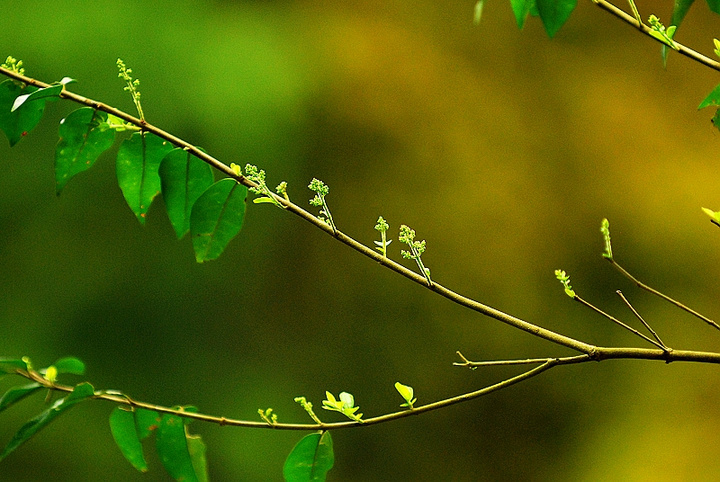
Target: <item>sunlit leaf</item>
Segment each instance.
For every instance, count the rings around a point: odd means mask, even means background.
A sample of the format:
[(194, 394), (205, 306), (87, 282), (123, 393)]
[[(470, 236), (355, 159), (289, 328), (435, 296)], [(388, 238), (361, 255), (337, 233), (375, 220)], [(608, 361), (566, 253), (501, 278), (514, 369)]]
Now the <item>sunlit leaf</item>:
[(536, 0), (536, 5), (542, 22), (549, 37), (552, 38), (568, 19), (577, 4), (577, 0)]
[(333, 443), (329, 432), (320, 432), (307, 435), (297, 443), (286, 459), (283, 469), (283, 476), (287, 482), (294, 482), (325, 481), (327, 472), (333, 467), (334, 463)]
[(25, 85), (21, 86), (18, 82), (8, 79), (0, 84), (0, 128), (5, 134), (9, 140), (10, 146), (14, 146), (21, 138), (29, 133), (39, 122), (44, 111), (45, 103), (41, 101), (26, 103), (15, 111), (11, 111), (14, 102), (17, 97), (38, 90), (34, 87)]
[(173, 147), (170, 143), (153, 134), (146, 132), (136, 132), (129, 138), (123, 141), (118, 151), (116, 167), (118, 182), (127, 203), (141, 224), (145, 223), (147, 211), (156, 195), (160, 193), (161, 183), (158, 171), (161, 162), (164, 157)]
[(26, 385), (10, 388), (0, 399), (0, 413), (2, 411), (42, 388), (42, 386), (38, 383), (31, 383)]
[(107, 114), (88, 107), (84, 107), (74, 111), (61, 121), (59, 131), (59, 139), (55, 153), (56, 192), (59, 194), (67, 182), (77, 174), (90, 168), (101, 154), (112, 146), (115, 138), (115, 131), (107, 126)]
[(0, 455), (0, 461), (8, 455), (46, 426), (61, 414), (78, 403), (87, 399), (94, 395), (94, 388), (88, 383), (83, 383), (76, 386), (74, 390), (70, 394), (63, 398), (57, 400), (52, 406), (23, 425), (11, 440)]
[(109, 420), (112, 435), (117, 445), (126, 459), (138, 470), (145, 473), (149, 469), (143, 453), (142, 445), (138, 436), (135, 421), (135, 417), (133, 412), (116, 407), (111, 414)]
[(157, 451), (162, 463), (167, 471), (175, 480), (187, 482), (198, 482), (198, 478), (195, 471), (189, 451), (186, 436), (185, 425), (182, 418), (178, 416), (169, 414), (163, 414), (156, 436), (156, 441)]
[(215, 259), (220, 256), (232, 238), (236, 236), (242, 228), (246, 206), (247, 189), (232, 179), (226, 178), (217, 182), (210, 187), (197, 199), (192, 209), (190, 227), (197, 262), (202, 262)]
[(183, 149), (177, 148), (165, 155), (160, 165), (159, 172), (161, 180), (161, 187), (169, 218), (178, 238), (182, 238), (190, 230), (190, 217), (193, 204), (208, 187), (213, 184), (214, 179), (211, 167), (207, 164)]

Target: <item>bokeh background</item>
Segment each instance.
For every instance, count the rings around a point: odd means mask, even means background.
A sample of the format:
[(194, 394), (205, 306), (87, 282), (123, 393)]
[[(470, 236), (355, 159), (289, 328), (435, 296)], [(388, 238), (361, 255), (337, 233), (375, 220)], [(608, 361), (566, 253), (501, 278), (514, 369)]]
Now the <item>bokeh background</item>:
[[(601, 259), (600, 219), (610, 218), (616, 258), (641, 279), (713, 317), (718, 317), (720, 233), (699, 208), (720, 209), (718, 158), (720, 135), (697, 105), (718, 82), (717, 73), (674, 54), (663, 70), (658, 45), (589, 3), (583, 1), (555, 39), (549, 41), (536, 18), (518, 31), (508, 2), (487, 2), (479, 27), (472, 24), (474, 1), (253, 2), (191, 1), (4, 1), (0, 16), (0, 55), (23, 59), (29, 75), (48, 81), (76, 77), (75, 91), (132, 112), (133, 106), (116, 72), (115, 60), (121, 56), (139, 78), (147, 120), (205, 148), (225, 163), (254, 163), (267, 171), (270, 186), (286, 179), (292, 200), (307, 206), (309, 180), (316, 176), (330, 185), (329, 203), (339, 228), (370, 246), (378, 214), (389, 220), (393, 239), (400, 224), (409, 224), (428, 245), (424, 258), (436, 281), (485, 303), (587, 342), (611, 346), (645, 346), (643, 342), (569, 300), (553, 276), (555, 268), (567, 269), (580, 295), (631, 323), (636, 323), (613, 291), (621, 289), (671, 347), (720, 351), (720, 333), (634, 288)], [(319, 230), (269, 205), (249, 205), (245, 228), (218, 261), (196, 265), (189, 238), (177, 242), (158, 198), (143, 228), (125, 204), (114, 177), (114, 148), (55, 197), (53, 163), (58, 121), (77, 106), (60, 102), (49, 105), (42, 123), (13, 149), (0, 141), (0, 355), (31, 357), (39, 367), (71, 354), (87, 362), (87, 378), (98, 388), (121, 389), (137, 399), (166, 405), (192, 404), (209, 414), (257, 420), (257, 408), (273, 407), (282, 421), (310, 421), (292, 398), (303, 394), (319, 408), (326, 390), (352, 392), (366, 417), (394, 411), (402, 401), (392, 386), (398, 380), (414, 387), (420, 404), (474, 390), (518, 373), (517, 369), (464, 370), (451, 366), (457, 349), (473, 359), (566, 355), (571, 352), (458, 307), (344, 247)], [(714, 480), (719, 472), (720, 383), (714, 366), (612, 361), (558, 368), (522, 384), (460, 406), (383, 425), (334, 433), (336, 462), (329, 481), (436, 480)], [(100, 401), (74, 408), (0, 464), (0, 481), (92, 481), (169, 480), (151, 446), (147, 447), (152, 471), (137, 474), (114, 446), (106, 421), (112, 405)], [(217, 481), (282, 480), (281, 464), (302, 433), (220, 427), (194, 422), (191, 428), (207, 441), (210, 477)], [(710, 55), (719, 19), (698, 1), (676, 37)], [(25, 421), (43, 408), (41, 395), (0, 414), (0, 443), (5, 444)], [(639, 2), (640, 12), (669, 19), (672, 2)], [(400, 260), (397, 239), (389, 255)], [(0, 389), (19, 382), (5, 377)], [(319, 409), (325, 421), (340, 419)]]

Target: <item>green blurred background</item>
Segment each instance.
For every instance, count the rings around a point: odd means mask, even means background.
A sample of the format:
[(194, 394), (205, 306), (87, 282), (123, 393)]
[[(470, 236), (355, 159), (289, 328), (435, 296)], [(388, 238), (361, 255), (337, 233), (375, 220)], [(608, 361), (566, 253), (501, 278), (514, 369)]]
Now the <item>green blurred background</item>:
[[(307, 207), (309, 179), (317, 176), (331, 187), (328, 200), (339, 228), (370, 246), (378, 214), (388, 219), (394, 239), (400, 224), (409, 224), (429, 246), (424, 258), (436, 281), (488, 304), (586, 342), (611, 346), (644, 346), (642, 342), (569, 300), (553, 277), (554, 268), (568, 270), (577, 293), (632, 324), (634, 320), (613, 291), (620, 288), (671, 347), (720, 351), (720, 333), (635, 289), (601, 258), (600, 219), (610, 218), (616, 258), (641, 279), (715, 318), (720, 312), (717, 300), (720, 234), (699, 208), (720, 209), (717, 162), (720, 135), (709, 122), (713, 112), (694, 109), (718, 81), (716, 73), (674, 54), (663, 71), (657, 44), (584, 1), (554, 40), (548, 40), (536, 18), (518, 32), (508, 2), (487, 2), (480, 26), (472, 25), (474, 1), (254, 2), (190, 1), (4, 1), (0, 15), (0, 55), (22, 58), (29, 75), (51, 82), (68, 75), (79, 80), (72, 90), (132, 112), (132, 104), (116, 74), (115, 60), (121, 56), (140, 80), (147, 120), (206, 149), (225, 163), (254, 163), (267, 171), (270, 186), (286, 179), (292, 200)], [(70, 354), (87, 362), (87, 377), (96, 387), (121, 389), (137, 399), (165, 405), (194, 404), (206, 413), (257, 420), (257, 409), (272, 407), (286, 423), (310, 421), (292, 398), (303, 394), (319, 408), (325, 390), (352, 392), (366, 417), (394, 411), (402, 401), (392, 386), (398, 380), (414, 387), (420, 404), (474, 390), (520, 372), (516, 369), (463, 370), (452, 366), (456, 349), (473, 359), (567, 355), (571, 352), (458, 307), (366, 259), (298, 219), (268, 205), (249, 205), (245, 228), (218, 261), (196, 265), (189, 239), (176, 240), (159, 198), (142, 228), (125, 204), (114, 176), (114, 148), (55, 197), (53, 163), (58, 121), (77, 106), (64, 102), (49, 105), (43, 122), (13, 149), (0, 142), (0, 355), (29, 356), (41, 367)], [(717, 478), (720, 418), (718, 370), (713, 366), (610, 361), (600, 364), (563, 367), (506, 390), (466, 404), (388, 424), (334, 433), (336, 463), (329, 481), (423, 480), (711, 480)], [(137, 474), (115, 448), (106, 422), (112, 405), (97, 401), (72, 410), (0, 464), (0, 481), (90, 481), (169, 480), (154, 454), (148, 475)], [(207, 441), (210, 473), (214, 481), (281, 480), (283, 459), (303, 434), (195, 424), (190, 427)], [(719, 19), (698, 1), (675, 38), (710, 54)], [(0, 415), (0, 444), (44, 406), (37, 396)], [(669, 19), (672, 3), (638, 3), (641, 13)], [(400, 260), (397, 240), (389, 255)], [(320, 409), (324, 420), (340, 419)], [(0, 389), (18, 381), (4, 378)]]

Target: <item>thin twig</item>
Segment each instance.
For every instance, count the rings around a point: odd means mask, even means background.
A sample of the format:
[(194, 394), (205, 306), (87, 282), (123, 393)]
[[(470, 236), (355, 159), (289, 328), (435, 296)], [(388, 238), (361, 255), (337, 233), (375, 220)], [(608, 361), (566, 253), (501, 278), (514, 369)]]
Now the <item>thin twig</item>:
[(650, 338), (633, 328), (601, 310), (585, 300), (580, 297), (575, 295), (574, 299), (585, 306), (591, 309), (622, 327), (652, 344), (666, 351), (668, 350), (665, 346)]
[(620, 273), (634, 283), (640, 288), (658, 297), (691, 314), (705, 322), (716, 329), (720, 330), (720, 325), (703, 315), (693, 310), (685, 305), (647, 285), (637, 279), (615, 261), (614, 259), (606, 258)]
[(669, 349), (660, 338), (657, 334), (651, 327), (637, 311), (627, 299), (619, 289), (616, 292), (634, 314), (648, 330), (662, 347), (667, 350)]

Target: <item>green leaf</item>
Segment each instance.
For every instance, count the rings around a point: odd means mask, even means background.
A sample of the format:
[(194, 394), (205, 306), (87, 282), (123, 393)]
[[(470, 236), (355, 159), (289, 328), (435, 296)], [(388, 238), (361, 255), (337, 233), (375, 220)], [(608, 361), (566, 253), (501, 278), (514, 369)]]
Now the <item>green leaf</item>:
[(307, 435), (297, 443), (286, 459), (283, 469), (283, 476), (287, 482), (325, 481), (327, 472), (333, 467), (334, 463), (333, 443), (329, 432), (320, 432)]
[(577, 4), (577, 0), (536, 0), (537, 9), (546, 31), (549, 37), (552, 38), (568, 19)]
[(209, 478), (208, 476), (206, 456), (206, 447), (200, 436), (196, 435), (187, 435), (187, 439), (188, 449), (193, 467), (198, 480), (198, 482), (208, 482)]
[(87, 399), (94, 395), (94, 388), (88, 383), (83, 383), (76, 386), (74, 390), (70, 394), (63, 398), (57, 400), (52, 406), (23, 425), (11, 440), (0, 455), (0, 461), (8, 455), (46, 426), (58, 416), (78, 403)]
[(115, 138), (115, 131), (108, 126), (106, 113), (88, 107), (84, 107), (74, 111), (61, 121), (59, 131), (59, 139), (55, 153), (56, 192), (59, 194), (67, 182), (77, 174), (90, 168), (101, 154), (112, 146)]
[(698, 107), (698, 110), (702, 109), (709, 106), (720, 106), (720, 84), (715, 87), (707, 97), (702, 101)]
[(169, 414), (163, 414), (157, 433), (156, 444), (158, 454), (166, 470), (175, 480), (189, 482), (198, 482), (199, 480), (196, 474), (189, 451), (186, 436), (185, 425), (182, 418), (178, 416)]
[(83, 375), (85, 372), (85, 364), (80, 360), (76, 358), (72, 357), (66, 357), (59, 359), (53, 364), (56, 368), (59, 374), (64, 373), (68, 373), (78, 375)]
[(129, 206), (141, 224), (145, 224), (146, 214), (154, 198), (161, 191), (161, 183), (158, 171), (161, 161), (168, 152), (173, 149), (171, 144), (155, 135), (147, 132), (136, 132), (129, 138), (123, 141), (118, 151), (116, 167), (118, 183)]
[(26, 385), (10, 388), (0, 399), (0, 413), (2, 411), (42, 388), (42, 386), (38, 383), (31, 383)]
[(715, 13), (720, 14), (720, 0), (707, 0), (707, 3), (711, 11)]
[(11, 112), (13, 112), (20, 108), (22, 105), (28, 102), (40, 100), (48, 100), (51, 98), (59, 98), (60, 94), (64, 88), (64, 84), (58, 84), (36, 90), (30, 93), (24, 94), (19, 96), (15, 99), (11, 108)]
[(510, 0), (511, 6), (516, 19), (517, 24), (519, 29), (522, 29), (531, 7), (535, 3), (531, 0)]
[(161, 418), (158, 412), (141, 408), (137, 408), (135, 411), (135, 420), (137, 432), (140, 440), (144, 440), (155, 430), (159, 427)]
[(37, 90), (35, 87), (20, 84), (15, 81), (8, 79), (0, 84), (0, 129), (4, 132), (8, 139), (11, 147), (15, 145), (21, 138), (29, 133), (39, 122), (44, 111), (45, 102), (34, 102), (26, 103), (18, 109), (14, 111), (11, 110), (14, 102), (16, 98), (27, 93), (31, 93)]
[(161, 180), (161, 187), (169, 219), (179, 240), (190, 230), (190, 217), (193, 204), (208, 187), (213, 184), (214, 179), (212, 170), (210, 166), (181, 148), (176, 148), (166, 154), (160, 165), (159, 172)]
[(191, 234), (197, 262), (202, 262), (215, 259), (220, 256), (232, 238), (236, 236), (242, 228), (246, 206), (247, 189), (232, 179), (227, 178), (219, 181), (212, 185), (199, 197), (193, 206), (191, 214), (190, 225)]
[(143, 449), (137, 432), (134, 413), (131, 411), (116, 407), (111, 414), (109, 420), (112, 435), (117, 445), (126, 459), (140, 472), (147, 472), (148, 468), (143, 452)]
[(26, 362), (22, 359), (18, 359), (0, 358), (0, 372), (10, 374), (14, 374), (18, 370), (27, 371), (28, 367)]

